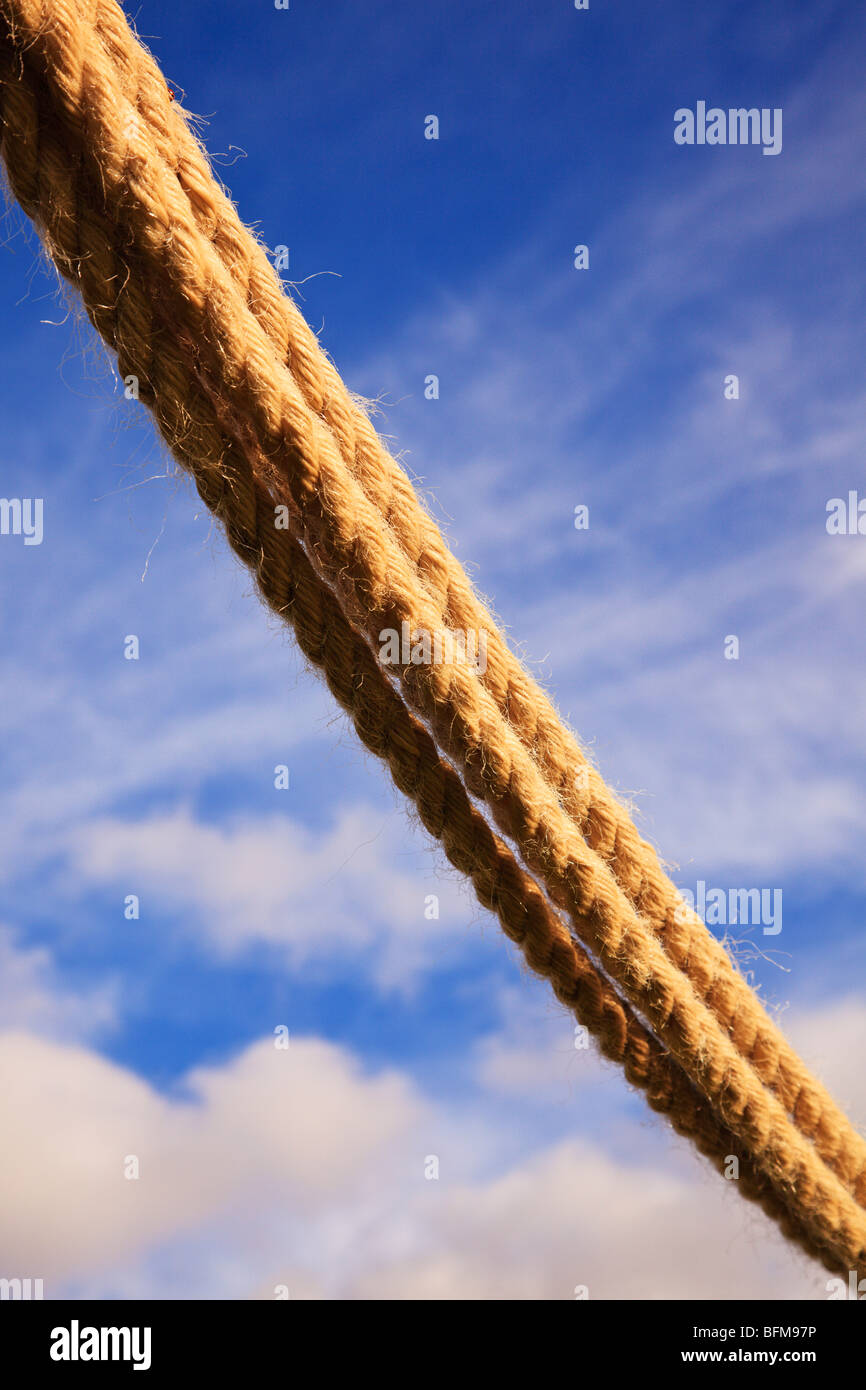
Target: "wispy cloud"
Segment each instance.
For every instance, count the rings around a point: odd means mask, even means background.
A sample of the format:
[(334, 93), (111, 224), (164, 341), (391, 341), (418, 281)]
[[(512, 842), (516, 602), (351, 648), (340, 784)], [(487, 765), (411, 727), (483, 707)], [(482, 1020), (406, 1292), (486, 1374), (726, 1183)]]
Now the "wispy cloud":
[(385, 990), (412, 991), (419, 973), (451, 965), (466, 939), (465, 923), (473, 914), (468, 891), (420, 838), (413, 844), (396, 815), (361, 806), (343, 808), (331, 829), (312, 829), (287, 816), (235, 819), (228, 825), (208, 825), (184, 810), (142, 821), (96, 820), (73, 835), (68, 850), (80, 883), (115, 886), (119, 894), (140, 893), (148, 917), (179, 918), (185, 932), (224, 959), (236, 958), (252, 946), (265, 946), (294, 970), (325, 965), (332, 980), (359, 972)]

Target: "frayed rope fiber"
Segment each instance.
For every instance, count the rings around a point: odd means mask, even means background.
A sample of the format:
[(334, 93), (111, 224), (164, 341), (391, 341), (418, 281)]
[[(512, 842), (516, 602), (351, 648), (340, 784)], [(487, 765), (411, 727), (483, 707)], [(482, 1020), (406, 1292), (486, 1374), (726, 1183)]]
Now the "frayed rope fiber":
[[(289, 622), (368, 746), (385, 758), (395, 780), (535, 968), (661, 1112), (720, 1168), (727, 1154), (741, 1158), (740, 1191), (762, 1204), (789, 1236), (836, 1271), (866, 1268), (866, 1143), (809, 1072), (699, 918), (687, 911), (655, 855), (512, 652), (404, 475), (357, 406), (213, 175), (159, 71), (111, 0), (80, 3), (0, 0), (2, 152), (14, 194), (39, 227), (60, 271), (79, 289), (96, 328), (117, 353), (122, 374), (136, 374), (165, 439), (223, 523), (234, 550), (254, 569), (263, 597)], [(370, 650), (379, 632), (406, 621), (411, 631), (449, 628), (485, 634), (487, 662), (483, 675), (459, 664), (408, 667), (393, 685)], [(524, 860), (525, 869), (472, 803), (478, 797)], [(276, 504), (288, 507), (290, 531), (274, 528)], [(561, 913), (588, 949), (573, 941)]]

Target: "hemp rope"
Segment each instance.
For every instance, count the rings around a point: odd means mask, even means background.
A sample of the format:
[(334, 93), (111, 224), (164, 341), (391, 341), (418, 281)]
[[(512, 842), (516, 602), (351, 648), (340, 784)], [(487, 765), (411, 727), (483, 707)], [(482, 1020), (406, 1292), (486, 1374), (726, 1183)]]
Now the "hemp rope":
[(432, 519), (423, 509), (404, 472), (386, 450), (365, 413), (357, 405), (292, 300), (288, 298), (264, 250), (241, 223), (233, 204), (216, 184), (211, 169), (178, 104), (167, 101), (165, 80), (150, 54), (134, 38), (115, 0), (87, 0), (85, 8), (116, 68), (122, 92), (147, 123), (154, 145), (188, 196), (196, 220), (247, 297), (248, 304), (293, 375), (308, 406), (331, 428), (344, 458), (418, 570), (449, 627), (487, 634), (487, 668), (481, 678), (526, 747), (531, 751), (591, 848), (607, 860), (628, 896), (658, 934), (668, 955), (686, 974), (761, 1078), (777, 1095), (804, 1134), (862, 1203), (866, 1200), (866, 1143), (822, 1086), (815, 1081), (704, 923), (685, 905), (650, 844), (642, 839), (629, 815), (607, 787), (545, 695), (514, 656)]
[[(331, 591), (321, 584), (297, 541), (255, 521), (258, 513), (272, 511), (272, 499), (256, 488), (245, 461), (231, 441), (219, 434), (213, 415), (193, 390), (165, 325), (157, 322), (135, 276), (118, 260), (105, 221), (96, 209), (99, 194), (91, 188), (76, 207), (76, 191), (69, 173), (75, 159), (49, 129), (38, 130), (36, 104), (28, 83), (9, 74), (8, 51), (0, 48), (0, 102), (7, 141), (39, 152), (40, 165), (51, 174), (44, 239), (61, 274), (81, 289), (95, 327), (116, 352), (124, 376), (133, 366), (125, 341), (156, 343), (141, 397), (157, 411), (161, 431), (197, 483), (201, 497), (224, 524), (234, 552), (255, 571), (259, 589), (269, 606), (294, 627), (303, 654), (323, 669), (331, 691), (351, 715), (364, 745), (388, 762), (395, 784), (413, 799), (423, 824), (442, 843), (452, 865), (470, 875), (481, 905), (496, 911), (506, 935), (519, 945), (531, 969), (550, 981), (558, 998), (596, 1038), (605, 1057), (622, 1065), (628, 1082), (646, 1092), (648, 1102), (722, 1171), (730, 1155), (740, 1159), (739, 1191), (778, 1222), (786, 1235), (836, 1273), (842, 1266), (790, 1214), (764, 1178), (751, 1172), (749, 1155), (703, 1103), (678, 1066), (645, 1029), (564, 928), (537, 887), (471, 804), (456, 772), (439, 757), (429, 733), (406, 709), (365, 642), (353, 633)], [(33, 189), (20, 176), (15, 191), (25, 210), (36, 210)], [(78, 222), (87, 220), (89, 255), (77, 257)], [(116, 286), (114, 303), (106, 299), (106, 288)], [(12, 159), (19, 172), (27, 163)]]
[[(833, 1195), (832, 1187), (828, 1192), (825, 1180), (819, 1175), (819, 1189), (823, 1194), (827, 1201), (832, 1205)], [(194, 329), (199, 328), (203, 325), (207, 325), (208, 321), (206, 314), (197, 320), (194, 313), (191, 318), (185, 321)], [(303, 500), (299, 509), (300, 514), (308, 526), (310, 525), (310, 513), (312, 516), (313, 521), (315, 521), (315, 513), (313, 508), (309, 507), (309, 503), (307, 499), (304, 499), (307, 503), (309, 511), (307, 516), (304, 518), (303, 509)], [(346, 555), (351, 559), (351, 548), (347, 553), (345, 542), (341, 551), (338, 545), (336, 553), (341, 560), (345, 560)], [(122, 183), (118, 186), (116, 179), (115, 181), (111, 183), (111, 198), (117, 197), (118, 187), (120, 187), (120, 191), (122, 191)], [(260, 425), (265, 424), (265, 432), (267, 438), (267, 432), (268, 418), (266, 414), (260, 417)], [(309, 453), (306, 458), (301, 450), (301, 449), (298, 449), (299, 456), (303, 462), (309, 462)], [(421, 692), (422, 698), (427, 699), (429, 705), (429, 698), (430, 692), (426, 691), (422, 688)], [(464, 739), (464, 745), (461, 747), (464, 757), (466, 752), (466, 748), (469, 747), (471, 752), (471, 746), (467, 745)], [(793, 1172), (789, 1165), (786, 1167), (783, 1163), (782, 1167), (783, 1171), (789, 1173)], [(228, 376), (226, 380), (226, 385), (230, 386), (234, 385), (231, 376)], [(771, 1111), (770, 1113), (777, 1123), (778, 1121), (778, 1115)], [(800, 1161), (803, 1157), (803, 1149), (801, 1145), (799, 1152)], [(206, 307), (207, 303), (206, 295), (200, 307)], [(146, 250), (148, 249), (148, 244), (146, 236), (143, 243)], [(243, 384), (243, 371), (241, 371), (240, 376), (241, 383)], [(173, 310), (177, 308), (177, 306), (173, 300), (172, 304)], [(362, 575), (364, 575), (363, 563), (360, 567)], [(568, 900), (569, 896), (568, 891), (564, 895)], [(214, 370), (211, 364), (207, 369), (210, 370)], [(807, 1161), (806, 1165), (806, 1169), (808, 1172), (809, 1165)], [(315, 533), (315, 529), (313, 529), (314, 540), (316, 538)], [(352, 537), (353, 542), (358, 537)], [(315, 462), (315, 455), (313, 452), (313, 459)], [(295, 441), (295, 447), (297, 448), (297, 441)], [(664, 1029), (659, 1030), (664, 1034)], [(824, 1215), (826, 1218), (827, 1214), (825, 1211)], [(314, 443), (318, 442), (314, 438)], [(302, 492), (300, 497), (304, 497)], [(719, 1099), (718, 1094), (715, 1098)], [(435, 691), (434, 693), (434, 702), (435, 700)], [(695, 1041), (693, 1037), (691, 1041)], [(821, 1185), (823, 1182), (823, 1188)], [(746, 1127), (748, 1130), (748, 1125)]]

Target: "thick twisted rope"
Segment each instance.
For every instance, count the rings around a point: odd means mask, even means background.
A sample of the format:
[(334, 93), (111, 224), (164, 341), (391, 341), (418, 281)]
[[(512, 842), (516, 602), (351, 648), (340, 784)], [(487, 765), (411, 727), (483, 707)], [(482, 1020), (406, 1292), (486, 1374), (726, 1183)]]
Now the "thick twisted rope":
[[(161, 269), (170, 287), (171, 314), (199, 348), (198, 377), (226, 407), (239, 441), (252, 448), (247, 418), (286, 471), (293, 504), (318, 564), (336, 581), (357, 614), (368, 604), (366, 629), (372, 633), (392, 614), (422, 626), (432, 611), (388, 547), (390, 543), (334, 463), (332, 439), (303, 415), (294, 386), (277, 372), (199, 238), (138, 142), (126, 168), (128, 145), (109, 132), (96, 166), (144, 262)], [(717, 1105), (776, 1177), (797, 1187), (822, 1231), (850, 1252), (862, 1250), (861, 1214), (853, 1214), (803, 1138), (787, 1134), (784, 1112), (770, 1099), (718, 1029), (710, 1032), (709, 1062), (699, 1056), (705, 1022), (690, 987), (672, 969), (633, 912), (630, 917), (582, 842), (577, 846), (563, 815), (514, 742), (460, 670), (422, 672), (417, 667), (406, 681), (420, 708), (441, 728), (444, 717), (454, 720), (450, 745), (504, 818), (511, 822), (527, 860), (547, 873), (550, 884), (584, 926), (607, 967), (631, 993)], [(69, 116), (71, 108), (86, 132), (93, 108), (81, 103), (82, 90), (98, 112), (106, 93), (93, 85), (94, 56), (84, 35), (84, 63), (72, 68), (72, 86), (54, 85)], [(356, 525), (346, 518), (346, 503), (360, 507)], [(239, 328), (251, 336), (251, 348), (244, 350)], [(553, 853), (551, 837), (567, 842)], [(61, 41), (68, 56), (68, 31)], [(127, 115), (123, 105), (112, 114)], [(537, 794), (541, 809), (530, 804)]]
[[(94, 324), (115, 351), (122, 374), (146, 367), (141, 396), (154, 410), (164, 437), (196, 481), (201, 496), (224, 524), (232, 548), (255, 572), (259, 589), (269, 606), (292, 625), (304, 654), (323, 670), (334, 696), (351, 715), (364, 744), (387, 762), (396, 785), (414, 801), (423, 824), (442, 844), (451, 863), (471, 877), (479, 902), (496, 912), (508, 937), (519, 945), (530, 968), (550, 982), (557, 996), (596, 1039), (604, 1055), (623, 1066), (627, 1080), (721, 1171), (733, 1155), (742, 1165), (739, 1190), (778, 1222), (786, 1235), (833, 1270), (840, 1265), (789, 1213), (784, 1201), (750, 1165), (750, 1156), (703, 1102), (675, 1062), (656, 1042), (564, 928), (533, 881), (473, 807), (455, 771), (440, 758), (426, 729), (407, 711), (368, 647), (352, 630), (333, 595), (317, 577), (299, 544), (270, 525), (274, 500), (257, 487), (242, 454), (217, 428), (215, 417), (195, 391), (172, 337), (143, 295), (139, 278), (118, 258), (97, 191), (70, 175), (76, 160), (50, 127), (39, 128), (37, 103), (27, 75), (9, 72), (9, 49), (0, 49), (0, 106), (5, 147), (15, 152), (9, 164), (16, 171), (15, 194), (27, 212), (48, 214), (42, 232), (57, 267), (80, 290)], [(88, 256), (78, 254), (80, 225), (87, 225)], [(133, 355), (143, 342), (153, 344), (146, 365)]]
[[(345, 543), (346, 537), (336, 536), (337, 541), (336, 552), (340, 557), (341, 561), (345, 564), (345, 558), (346, 554)], [(314, 448), (311, 454), (308, 448), (306, 459), (301, 453), (301, 460), (308, 464), (312, 463), (314, 468), (317, 462), (315, 450)], [(360, 557), (361, 562), (360, 568), (363, 575), (365, 571), (365, 562), (369, 557), (362, 553)], [(266, 414), (259, 417), (260, 428), (263, 426), (267, 432), (267, 416)], [(461, 753), (466, 756), (465, 742), (461, 747)], [(422, 695), (429, 695), (429, 693), (422, 688)], [(343, 549), (341, 554), (340, 542), (343, 541)], [(262, 366), (261, 362), (257, 360), (257, 366)], [(321, 545), (321, 531), (319, 534), (320, 538), (318, 542)], [(207, 307), (207, 300), (205, 297), (204, 306)], [(327, 459), (325, 459), (326, 471), (327, 477)], [(355, 538), (350, 535), (349, 538), (350, 542)], [(241, 378), (243, 376), (243, 364), (242, 366)], [(193, 315), (193, 322), (195, 325), (195, 318)], [(325, 537), (326, 542), (330, 537)], [(302, 446), (306, 442), (302, 440)], [(339, 507), (336, 514), (339, 515)], [(176, 234), (176, 227), (173, 234)], [(184, 307), (188, 307), (185, 302)], [(465, 695), (465, 691), (460, 692)], [(331, 477), (333, 480), (333, 471)], [(333, 522), (333, 515), (331, 519)]]
[(358, 408), (293, 301), (288, 298), (262, 247), (246, 232), (233, 205), (215, 183), (207, 161), (177, 105), (166, 100), (165, 80), (148, 52), (134, 40), (115, 0), (87, 0), (86, 8), (114, 64), (125, 96), (146, 122), (160, 156), (175, 173), (200, 228), (213, 244), (284, 363), (288, 364), (308, 406), (328, 424), (347, 463), (417, 569), (450, 628), (485, 633), (487, 658), (483, 681), (525, 746), (532, 752), (589, 845), (609, 863), (627, 895), (659, 935), (670, 958), (685, 972), (760, 1077), (778, 1096), (799, 1127), (861, 1202), (866, 1201), (866, 1144), (822, 1086), (816, 1082), (700, 918), (685, 905), (650, 844), (643, 840), (625, 809), (611, 793), (545, 695), (514, 656), (432, 519), (424, 510), (402, 469), (386, 450), (365, 413)]

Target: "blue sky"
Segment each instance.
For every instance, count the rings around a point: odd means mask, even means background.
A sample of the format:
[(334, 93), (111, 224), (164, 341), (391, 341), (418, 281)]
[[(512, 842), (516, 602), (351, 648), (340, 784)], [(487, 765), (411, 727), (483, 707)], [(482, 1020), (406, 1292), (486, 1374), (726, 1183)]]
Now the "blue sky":
[[(866, 1023), (863, 838), (866, 821), (862, 608), (866, 538), (826, 534), (826, 502), (864, 483), (863, 278), (866, 28), (849, 4), (621, 5), (417, 5), (146, 3), (129, 12), (200, 127), (242, 214), (269, 246), (288, 245), (295, 293), (351, 388), (377, 403), (376, 419), (520, 649), (682, 885), (782, 889), (783, 931), (736, 928), (738, 955), (805, 1054), (862, 1124), (866, 1093), (857, 1057)], [(284, 1282), (295, 1297), (568, 1297), (579, 1282), (597, 1297), (824, 1296), (825, 1277), (789, 1251), (630, 1095), (616, 1073), (573, 1047), (572, 1027), (433, 848), (273, 619), (116, 378), (75, 305), (46, 272), (33, 231), (10, 209), (0, 249), (2, 495), (44, 498), (44, 543), (2, 535), (2, 805), (0, 1051), (15, 1140), (4, 1160), (6, 1258), (55, 1294), (268, 1297)], [(783, 109), (783, 150), (674, 145), (674, 111), (697, 103)], [(127, 1153), (141, 1154), (141, 1180), (121, 1179)], [(281, 1023), (293, 1040), (284, 1057), (270, 1041)], [(573, 268), (574, 245), (589, 245), (590, 269)], [(140, 661), (122, 657), (128, 633), (140, 637)], [(289, 765), (290, 789), (274, 789), (275, 765)], [(440, 1156), (440, 1180), (423, 1179), (428, 1154)], [(141, 896), (140, 920), (122, 914), (129, 893)], [(429, 113), (440, 117), (440, 140), (423, 139)], [(575, 505), (589, 506), (589, 529), (574, 529)], [(723, 658), (728, 634), (740, 638), (739, 661)], [(724, 399), (727, 374), (739, 376), (740, 399)], [(440, 377), (439, 400), (423, 396), (428, 373)], [(439, 920), (423, 917), (430, 893), (440, 896)]]

